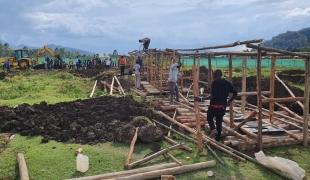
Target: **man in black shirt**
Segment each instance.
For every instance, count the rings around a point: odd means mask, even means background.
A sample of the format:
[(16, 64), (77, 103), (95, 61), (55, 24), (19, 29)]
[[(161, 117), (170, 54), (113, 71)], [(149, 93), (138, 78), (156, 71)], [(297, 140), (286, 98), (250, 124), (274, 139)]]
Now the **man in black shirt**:
[[(210, 105), (207, 114), (207, 118), (209, 126), (211, 131), (211, 135), (210, 136), (215, 134), (217, 132), (215, 140), (220, 141), (221, 137), (223, 117), (225, 114), (226, 107), (233, 101), (237, 95), (237, 92), (233, 86), (232, 83), (222, 78), (222, 74), (221, 70), (218, 70), (214, 71), (214, 80), (212, 84), (211, 83), (211, 88)], [(233, 94), (229, 100), (227, 102), (227, 99), (229, 95), (229, 92)], [(216, 119), (216, 131), (215, 129), (214, 120), (213, 122), (214, 116)]]

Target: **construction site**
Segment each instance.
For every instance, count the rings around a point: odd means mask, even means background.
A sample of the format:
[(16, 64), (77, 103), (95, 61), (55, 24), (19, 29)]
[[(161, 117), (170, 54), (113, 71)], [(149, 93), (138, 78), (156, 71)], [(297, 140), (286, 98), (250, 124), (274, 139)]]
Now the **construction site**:
[[(160, 49), (134, 50), (125, 55), (126, 61), (125, 76), (120, 75), (117, 66), (109, 68), (100, 65), (87, 69), (71, 69), (63, 68), (47, 70), (39, 69), (14, 70), (3, 75), (0, 86), (1, 93), (0, 122), (0, 179), (79, 179), (83, 180), (100, 179), (172, 179), (306, 179), (310, 177), (309, 131), (310, 117), (309, 109), (310, 101), (310, 53), (295, 52), (262, 46), (262, 38), (257, 40), (239, 41), (228, 44), (188, 49)], [(225, 79), (232, 83), (237, 91), (237, 97), (226, 107), (222, 125), (222, 137), (219, 142), (210, 136), (210, 129), (207, 119), (210, 99), (204, 97), (210, 97), (215, 69), (221, 69)], [(174, 59), (181, 65), (178, 83), (178, 101), (169, 102), (169, 72)], [(135, 77), (130, 74), (137, 60), (142, 58), (141, 75), (141, 88), (135, 88)], [(294, 69), (283, 66), (277, 70), (277, 62), (288, 60), (304, 64), (302, 68)], [(215, 59), (221, 57), (228, 66), (219, 68), (215, 66)], [(246, 46), (251, 51), (233, 51), (228, 48)], [(44, 47), (40, 53), (54, 54)], [(250, 60), (255, 62), (252, 68), (248, 65)], [(9, 94), (19, 90), (21, 94)], [(82, 158), (82, 165), (78, 163), (78, 158)], [(24, 62), (23, 67), (32, 65)], [(51, 80), (42, 81), (45, 77)], [(17, 85), (12, 82), (22, 83)]]

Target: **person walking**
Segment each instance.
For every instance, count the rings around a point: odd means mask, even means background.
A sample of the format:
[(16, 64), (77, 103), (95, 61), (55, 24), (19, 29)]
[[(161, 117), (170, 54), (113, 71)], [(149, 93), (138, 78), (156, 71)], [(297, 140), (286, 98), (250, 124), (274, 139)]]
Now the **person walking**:
[(120, 70), (120, 75), (123, 76), (124, 76), (124, 72), (126, 63), (126, 60), (124, 56), (121, 56), (118, 62)]
[[(222, 71), (220, 70), (215, 70), (213, 76), (214, 76), (214, 80), (211, 85), (210, 105), (207, 112), (207, 120), (211, 131), (210, 136), (211, 137), (215, 136), (216, 134), (215, 140), (219, 142), (221, 138), (222, 128), (223, 117), (225, 114), (226, 107), (236, 98), (237, 94), (237, 92), (233, 86), (232, 83), (222, 78)], [(214, 121), (214, 116), (216, 120), (216, 126), (215, 128)], [(228, 99), (228, 97), (231, 92), (232, 96)]]
[(8, 72), (10, 72), (10, 64), (9, 60), (6, 60), (3, 65), (3, 69), (7, 71)]
[(169, 70), (168, 85), (168, 86), (170, 93), (170, 103), (173, 104), (174, 96), (177, 102), (178, 100), (179, 102), (179, 93), (177, 81), (178, 81), (179, 69), (181, 65), (175, 62), (177, 61), (173, 58), (172, 59), (172, 63)]
[(133, 67), (135, 78), (135, 87), (140, 90), (141, 88), (141, 67), (138, 61), (136, 61), (136, 63)]

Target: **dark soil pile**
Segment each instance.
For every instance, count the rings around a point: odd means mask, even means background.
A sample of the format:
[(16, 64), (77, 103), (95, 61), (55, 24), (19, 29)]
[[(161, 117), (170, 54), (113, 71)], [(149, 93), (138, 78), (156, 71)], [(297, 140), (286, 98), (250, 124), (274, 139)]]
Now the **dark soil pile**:
[[(276, 81), (275, 82), (275, 97), (277, 98), (286, 97), (290, 97), (290, 95), (280, 82)], [(256, 91), (256, 77), (254, 76), (250, 76), (252, 77), (247, 77), (247, 92)], [(285, 105), (295, 112), (299, 114), (302, 114), (302, 109), (295, 102), (291, 103), (290, 102), (283, 104)], [(270, 79), (268, 78), (264, 78), (261, 80), (262, 90), (263, 91), (269, 91), (270, 83)], [(239, 93), (240, 91), (241, 93), (242, 79), (241, 77), (236, 78), (235, 76), (233, 79), (233, 83)], [(303, 97), (303, 91), (295, 87), (291, 86), (288, 85), (288, 86), (293, 92), (297, 97)], [(247, 101), (252, 104), (256, 105), (257, 104), (257, 100), (256, 96), (249, 96), (248, 98), (247, 96)], [(263, 105), (265, 106), (263, 107), (268, 108), (268, 103)]]
[(278, 74), (279, 78), (283, 80), (284, 81), (293, 82), (291, 83), (300, 84), (304, 84), (305, 82), (305, 71), (303, 70), (285, 70), (283, 71), (282, 71)]
[(91, 99), (60, 103), (53, 105), (49, 105), (44, 102), (31, 106), (27, 104), (22, 104), (15, 108), (3, 107), (0, 108), (0, 132), (8, 132), (19, 133), (23, 135), (42, 135), (46, 141), (50, 139), (62, 142), (86, 143), (90, 144), (109, 141), (114, 141), (129, 142), (133, 136), (136, 126), (140, 126), (141, 129), (148, 128), (148, 132), (138, 136), (143, 137), (140, 140), (144, 142), (159, 140), (163, 137), (163, 131), (154, 126), (150, 127), (150, 124), (137, 124), (132, 121), (135, 116), (144, 116), (161, 120), (149, 109), (148, 109), (142, 104), (135, 101), (130, 97), (122, 97), (118, 98), (114, 97), (105, 96), (102, 97)]

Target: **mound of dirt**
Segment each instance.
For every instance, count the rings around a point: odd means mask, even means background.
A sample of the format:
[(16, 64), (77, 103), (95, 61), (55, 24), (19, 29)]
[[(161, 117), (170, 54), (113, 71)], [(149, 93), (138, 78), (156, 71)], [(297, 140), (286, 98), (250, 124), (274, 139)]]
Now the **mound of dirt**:
[(144, 127), (148, 129), (148, 132), (139, 137), (144, 137), (140, 139), (143, 142), (148, 142), (162, 139), (163, 135), (162, 130), (155, 127), (150, 127), (148, 123), (137, 123), (132, 119), (137, 116), (145, 116), (160, 120), (161, 118), (153, 114), (151, 110), (147, 108), (142, 104), (135, 101), (129, 96), (120, 98), (106, 96), (97, 98), (84, 100), (79, 100), (72, 102), (67, 102), (50, 105), (44, 102), (31, 106), (27, 104), (22, 104), (15, 108), (3, 107), (0, 108), (0, 132), (8, 132), (19, 133), (23, 135), (42, 135), (46, 141), (50, 139), (62, 142), (72, 142), (85, 144), (86, 143), (90, 144), (109, 141), (129, 142), (133, 136), (136, 126), (140, 126), (141, 130)]
[(283, 71), (282, 71), (278, 74), (279, 78), (285, 81), (291, 82), (297, 84), (304, 84), (305, 82), (305, 71), (303, 70), (285, 70)]
[[(276, 81), (275, 82), (275, 97), (277, 98), (286, 97), (290, 97), (290, 95), (280, 82)], [(249, 76), (251, 77), (247, 77), (247, 92), (256, 91), (256, 77), (254, 76)], [(301, 115), (302, 114), (302, 110), (299, 106), (295, 104), (298, 104), (294, 102), (292, 103), (288, 102), (283, 104), (287, 106), (288, 107), (293, 111)], [(236, 88), (238, 92), (241, 92), (242, 81), (242, 77), (237, 77), (239, 78), (234, 77), (233, 80), (233, 84)], [(268, 78), (264, 78), (261, 80), (262, 90), (263, 91), (269, 91), (270, 83), (270, 79)], [(303, 97), (303, 91), (295, 87), (291, 86), (287, 85), (293, 92), (297, 97)], [(257, 104), (257, 100), (256, 96), (250, 96), (246, 98), (248, 102), (255, 105)], [(265, 108), (269, 108), (267, 103), (263, 105)]]

